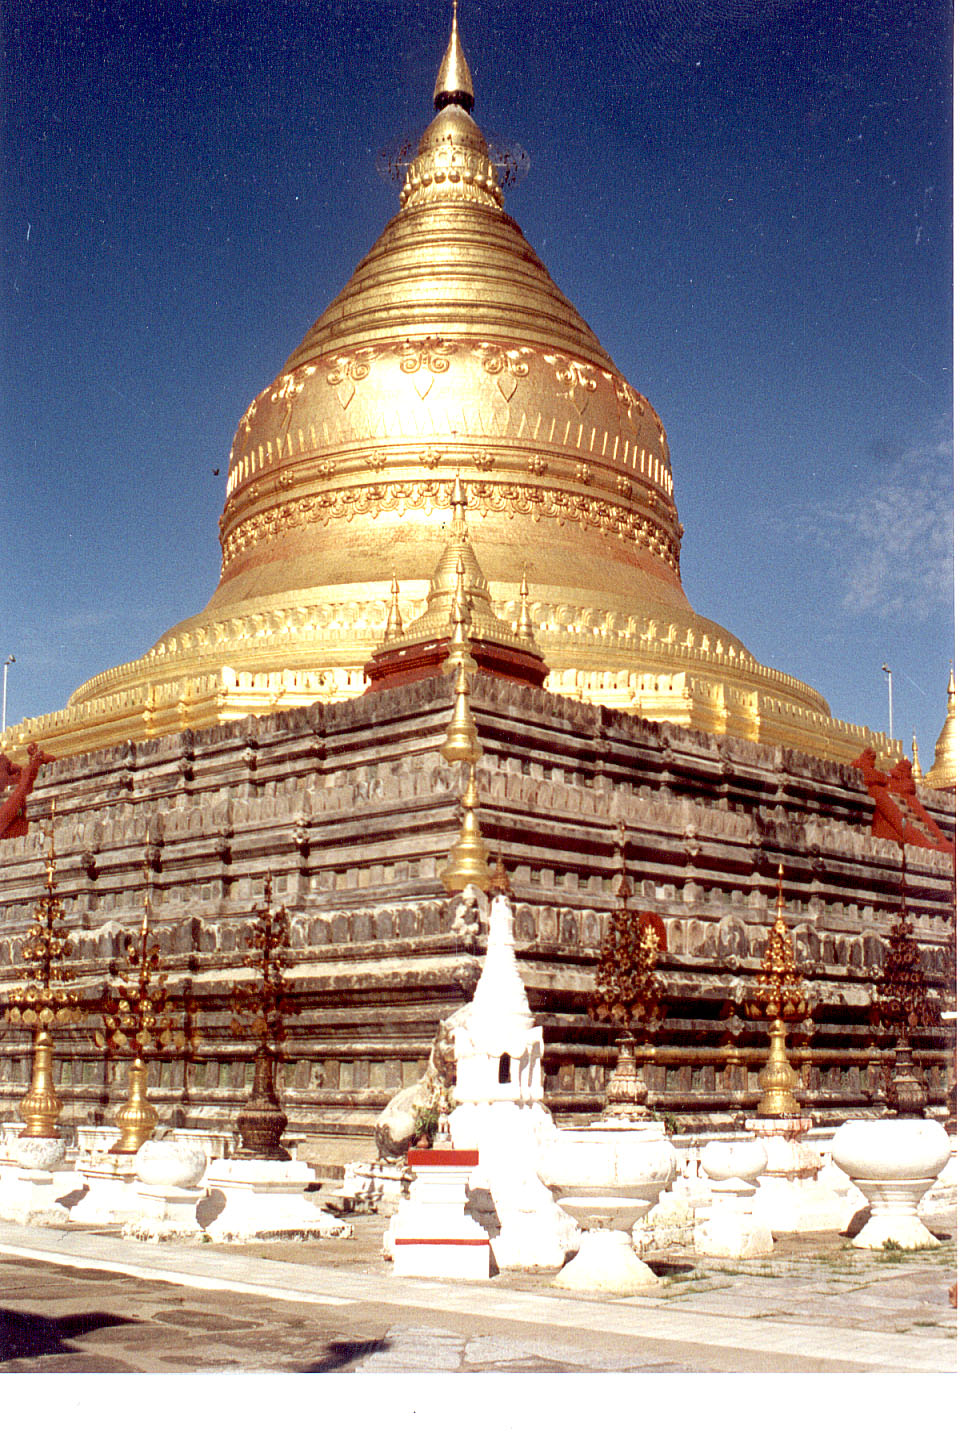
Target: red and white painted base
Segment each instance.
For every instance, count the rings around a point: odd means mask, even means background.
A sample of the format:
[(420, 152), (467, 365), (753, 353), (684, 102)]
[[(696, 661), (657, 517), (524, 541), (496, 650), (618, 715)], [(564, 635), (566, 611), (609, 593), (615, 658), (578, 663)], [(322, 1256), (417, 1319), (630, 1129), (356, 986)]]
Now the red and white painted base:
[(414, 1150), (408, 1151), (407, 1161), (415, 1176), (408, 1196), (402, 1200), (385, 1236), (385, 1250), (393, 1255), (396, 1276), (427, 1278), (490, 1279), (492, 1254), (489, 1237), (483, 1227), (466, 1214), (468, 1184), (479, 1160), (478, 1150)]

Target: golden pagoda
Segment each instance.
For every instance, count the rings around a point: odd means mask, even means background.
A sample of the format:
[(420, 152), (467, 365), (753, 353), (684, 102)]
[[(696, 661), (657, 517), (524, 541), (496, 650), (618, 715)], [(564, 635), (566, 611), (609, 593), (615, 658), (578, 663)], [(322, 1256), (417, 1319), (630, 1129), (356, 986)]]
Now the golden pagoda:
[(868, 745), (883, 758), (899, 757), (900, 745), (863, 727), (834, 721), (822, 696), (795, 678), (763, 666), (732, 633), (694, 612), (681, 585), (679, 523), (668, 442), (655, 407), (623, 376), (506, 212), (496, 164), (474, 119), (474, 87), (458, 36), (456, 9), (434, 93), (435, 113), (404, 176), (398, 212), (271, 383), (253, 398), (241, 418), (229, 457), (226, 501), (220, 524), (222, 566), (219, 584), (204, 611), (167, 631), (143, 658), (104, 672), (78, 688), (64, 710), (10, 728), (4, 746), (12, 752), (41, 737), (62, 755), (314, 702), (348, 700), (365, 689), (364, 667), (389, 631), (404, 633), (423, 610), (458, 471), (470, 482), (470, 537), (488, 585), (493, 618), (514, 635), (520, 623), (545, 656), (548, 690), (705, 731), (795, 747), (817, 755), (850, 761)]
[(935, 753), (934, 764), (924, 777), (923, 784), (938, 790), (955, 790), (957, 773), (955, 681), (953, 669), (951, 665), (947, 696), (947, 716), (935, 745)]

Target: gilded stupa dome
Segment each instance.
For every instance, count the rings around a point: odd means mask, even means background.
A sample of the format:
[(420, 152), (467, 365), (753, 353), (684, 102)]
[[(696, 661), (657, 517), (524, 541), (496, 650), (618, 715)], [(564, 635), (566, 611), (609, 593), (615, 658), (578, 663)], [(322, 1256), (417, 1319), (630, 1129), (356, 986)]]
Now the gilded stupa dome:
[(393, 612), (392, 581), (404, 630), (421, 613), (449, 521), (455, 476), (467, 485), (470, 538), (499, 620), (513, 626), (520, 615), (519, 584), (526, 569), (534, 635), (550, 669), (546, 688), (665, 720), (851, 759), (869, 743), (881, 753), (891, 747), (863, 727), (834, 723), (823, 697), (802, 682), (761, 665), (732, 633), (694, 612), (681, 586), (681, 533), (665, 429), (653, 405), (622, 374), (506, 212), (495, 163), (471, 113), (475, 97), (453, 16), (453, 29), (437, 80), (434, 115), (404, 176), (398, 212), (270, 384), (250, 401), (232, 441), (221, 530), (222, 566), (219, 584), (204, 611), (167, 632), (142, 659), (98, 675), (73, 694), (69, 708), (29, 731), (64, 738), (66, 750), (297, 704), (350, 698), (364, 690), (364, 669)]
[(935, 755), (934, 764), (924, 777), (924, 783), (931, 788), (943, 790), (955, 790), (957, 778), (957, 762), (955, 678), (951, 667), (947, 696), (947, 715), (943, 726), (935, 744)]

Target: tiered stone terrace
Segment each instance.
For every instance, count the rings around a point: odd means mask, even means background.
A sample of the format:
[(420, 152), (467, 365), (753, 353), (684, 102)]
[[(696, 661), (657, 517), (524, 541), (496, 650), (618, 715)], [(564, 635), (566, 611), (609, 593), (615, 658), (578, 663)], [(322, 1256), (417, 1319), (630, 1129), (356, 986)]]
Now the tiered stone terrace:
[[(382, 1105), (421, 1071), (439, 1019), (471, 997), (484, 939), (455, 922), (460, 900), (447, 898), (437, 877), (458, 830), (460, 777), (437, 753), (452, 705), (449, 681), (433, 679), (335, 705), (316, 705), (68, 758), (44, 768), (31, 799), (29, 836), (0, 843), (0, 986), (10, 985), (41, 880), (43, 843), (38, 823), (57, 797), (58, 882), (76, 940), (78, 977), (86, 987), (100, 987), (141, 920), (144, 843), (153, 875), (152, 923), (175, 986), (195, 1001), (194, 1054), (152, 1066), (151, 1096), (167, 1122), (224, 1126), (241, 1102), (253, 1070), (243, 1044), (230, 1035), (226, 991), (245, 955), (244, 938), (268, 870), (291, 918), (301, 1016), (293, 1022), (281, 1078), (293, 1132), (367, 1138)], [(485, 753), (479, 767), (480, 821), (489, 843), (501, 850), (515, 890), (517, 953), (537, 1022), (545, 1027), (548, 1102), (559, 1115), (597, 1111), (614, 1057), (610, 1034), (587, 1018), (586, 1007), (607, 916), (615, 905), (620, 824), (639, 903), (662, 914), (668, 929), (670, 1013), (644, 1066), (653, 1105), (687, 1124), (722, 1122), (755, 1107), (767, 1037), (755, 1022), (728, 1023), (762, 957), (782, 862), (787, 918), (806, 977), (820, 1004), (813, 1040), (796, 1056), (805, 1080), (804, 1103), (827, 1122), (881, 1105), (882, 1056), (868, 1022), (871, 985), (899, 899), (899, 848), (870, 836), (872, 806), (858, 771), (794, 751), (650, 722), (480, 675), (471, 701)], [(951, 857), (910, 847), (907, 852), (910, 906), (931, 986), (956, 1006)], [(87, 1033), (58, 1034), (55, 1078), (68, 1121), (102, 1121), (125, 1095), (125, 1067), (98, 1054)], [(0, 1117), (11, 1119), (28, 1080), (27, 1032), (0, 1031)], [(945, 1104), (951, 1049), (947, 1030), (921, 1032), (917, 1045), (935, 1106)], [(943, 829), (955, 832), (953, 798), (924, 790), (922, 799)]]

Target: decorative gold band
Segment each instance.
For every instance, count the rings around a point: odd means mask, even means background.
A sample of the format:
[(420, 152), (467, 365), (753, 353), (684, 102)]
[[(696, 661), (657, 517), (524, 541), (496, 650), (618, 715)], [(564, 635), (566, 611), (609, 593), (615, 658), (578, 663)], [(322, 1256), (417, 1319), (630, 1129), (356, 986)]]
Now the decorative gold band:
[[(449, 482), (437, 478), (332, 488), (273, 504), (251, 517), (242, 520), (222, 538), (223, 572), (250, 547), (301, 526), (342, 522), (394, 513), (401, 517), (406, 511), (449, 507)], [(471, 488), (471, 509), (483, 516), (493, 513), (553, 520), (560, 524), (574, 522), (644, 547), (679, 575), (679, 547), (663, 526), (626, 505), (553, 486), (487, 479), (475, 481)]]

